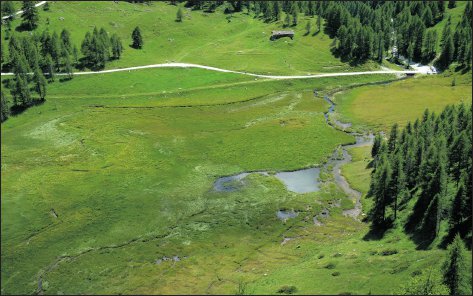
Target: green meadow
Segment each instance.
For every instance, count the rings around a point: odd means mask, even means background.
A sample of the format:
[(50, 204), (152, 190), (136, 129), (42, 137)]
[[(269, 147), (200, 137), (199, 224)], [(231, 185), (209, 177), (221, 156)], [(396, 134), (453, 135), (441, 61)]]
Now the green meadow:
[[(421, 116), (425, 108), (438, 113), (447, 105), (462, 101), (466, 103), (472, 101), (471, 78), (471, 72), (464, 74), (446, 72), (446, 73), (434, 76), (420, 76), (388, 84), (361, 87), (336, 94), (333, 99), (337, 105), (337, 113), (335, 117), (341, 121), (353, 123), (353, 129), (363, 130), (388, 131), (394, 123), (404, 126), (408, 121), (412, 121)], [(455, 87), (451, 84), (455, 78)]]
[[(221, 6), (216, 13), (207, 13), (184, 9), (184, 19), (182, 23), (175, 22), (178, 7), (162, 2), (154, 2), (150, 5), (136, 5), (125, 2), (101, 1), (92, 2), (82, 1), (57, 1), (50, 5), (50, 10), (42, 12), (37, 31), (47, 30), (59, 33), (64, 27), (70, 32), (72, 41), (79, 49), (86, 32), (93, 30), (94, 26), (105, 28), (109, 34), (117, 33), (122, 39), (125, 48), (121, 59), (106, 64), (106, 69), (172, 62), (184, 62), (264, 74), (278, 74), (303, 75), (311, 73), (318, 73), (366, 70), (378, 68), (374, 62), (355, 68), (343, 63), (331, 54), (330, 47), (333, 42), (322, 30), (314, 36), (316, 19), (312, 17), (312, 34), (305, 36), (305, 25), (309, 18), (300, 14), (300, 25), (294, 28), (297, 38), (271, 42), (269, 38), (272, 30), (281, 30), (283, 21), (266, 23), (257, 18), (249, 17), (245, 12), (229, 15), (223, 14)], [(130, 47), (132, 30), (136, 25), (141, 27), (145, 45), (141, 51)], [(13, 27), (19, 25), (21, 20), (17, 18), (13, 23)]]
[[(303, 79), (274, 80), (192, 68), (156, 68), (123, 72), (76, 76), (71, 80), (57, 80), (48, 84), (46, 101), (10, 118), (1, 124), (1, 283), (1, 294), (35, 294), (40, 283), (43, 294), (279, 294), (294, 285), (293, 294), (394, 294), (414, 276), (439, 268), (446, 255), (446, 251), (435, 246), (423, 251), (399, 228), (388, 230), (382, 238), (371, 237), (369, 223), (344, 216), (343, 211), (353, 208), (353, 203), (336, 184), (329, 167), (320, 169), (320, 191), (302, 194), (289, 191), (273, 173), (323, 166), (341, 145), (355, 143), (355, 137), (328, 125), (324, 116), (331, 106), (322, 97), (335, 94), (335, 119), (353, 123), (353, 130), (387, 130), (395, 122), (401, 125), (420, 116), (426, 107), (439, 112), (447, 104), (471, 100), (471, 76), (448, 72), (437, 76), (421, 76), (393, 82), (397, 76), (384, 74)], [(141, 5), (124, 2), (55, 1), (48, 12), (40, 10), (40, 25), (35, 32), (69, 30), (73, 42), (79, 45), (87, 31), (95, 26), (120, 35), (126, 46), (121, 59), (106, 64), (107, 69), (170, 62), (185, 62), (265, 74), (299, 74), (372, 70), (380, 67), (372, 61), (356, 67), (343, 63), (329, 52), (333, 40), (323, 33), (304, 36), (306, 17), (301, 14), (295, 40), (268, 41), (271, 30), (280, 29), (283, 22), (266, 23), (243, 12), (230, 15), (184, 10), (184, 22), (175, 22), (177, 7), (163, 2)], [(366, 197), (370, 181), (371, 146), (348, 149), (353, 160), (340, 169), (350, 186), (362, 193), (363, 219), (373, 203)], [(250, 174), (236, 191), (222, 192), (214, 190), (214, 181), (223, 176), (264, 170), (270, 175)], [(145, 45), (143, 51), (128, 47), (131, 31), (137, 25), (142, 28)], [(298, 212), (295, 218), (281, 220), (276, 216), (279, 210)], [(9, 82), (13, 77), (2, 76), (2, 88), (10, 100)], [(456, 75), (456, 86), (451, 87), (452, 75)], [(329, 211), (328, 217), (319, 217), (323, 210)]]

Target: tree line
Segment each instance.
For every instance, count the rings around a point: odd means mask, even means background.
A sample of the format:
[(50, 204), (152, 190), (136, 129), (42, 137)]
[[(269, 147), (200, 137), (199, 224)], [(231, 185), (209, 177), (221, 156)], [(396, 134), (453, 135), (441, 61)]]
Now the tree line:
[[(410, 61), (426, 63), (436, 61), (436, 65), (441, 68), (447, 68), (451, 63), (456, 62), (467, 68), (471, 68), (471, 3), (467, 2), (461, 22), (452, 30), (450, 16), (441, 37), (433, 26), (443, 20), (447, 6), (446, 1), (212, 1), (188, 0), (184, 6), (208, 12), (214, 12), (216, 8), (226, 4), (225, 13), (239, 12), (244, 10), (267, 22), (282, 21), (284, 27), (295, 26), (299, 24), (299, 14), (303, 13), (307, 16), (317, 16), (316, 27), (316, 33), (321, 30), (321, 16), (325, 19), (325, 32), (336, 41), (333, 53), (343, 60), (358, 63), (362, 63), (368, 60), (382, 61), (391, 51), (391, 57), (397, 61), (402, 55)], [(306, 24), (306, 35), (310, 33), (312, 26), (309, 20)], [(448, 8), (456, 7), (455, 1), (448, 1)], [(442, 47), (438, 53), (437, 45), (440, 41)], [(183, 19), (178, 16), (178, 20)]]
[(118, 59), (120, 59), (123, 51), (123, 47), (121, 39), (116, 33), (109, 37), (108, 32), (103, 28), (98, 29), (95, 26), (92, 33), (87, 31), (81, 44), (81, 52), (84, 56), (81, 61), (83, 65), (95, 70), (104, 68), (107, 61)]
[[(456, 106), (448, 106), (438, 115), (426, 109), (421, 119), (417, 119), (413, 124), (409, 122), (403, 130), (399, 130), (397, 124), (393, 125), (388, 140), (377, 134), (372, 148), (373, 168), (368, 197), (373, 199), (374, 205), (369, 214), (369, 219), (375, 229), (386, 229), (395, 224), (402, 225), (406, 231), (416, 238), (420, 245), (428, 246), (435, 238), (442, 236), (444, 241), (448, 241), (457, 233), (463, 238), (471, 238), (472, 212), (472, 174), (472, 111), (471, 106), (463, 103)], [(444, 220), (447, 230), (441, 232), (441, 226)]]

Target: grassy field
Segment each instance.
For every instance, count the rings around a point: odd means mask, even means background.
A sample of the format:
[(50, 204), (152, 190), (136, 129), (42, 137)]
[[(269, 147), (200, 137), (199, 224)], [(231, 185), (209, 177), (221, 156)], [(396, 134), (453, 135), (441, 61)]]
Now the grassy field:
[[(314, 88), (322, 95), (346, 87), (393, 79), (392, 74), (277, 81), (197, 69), (149, 69), (138, 71), (82, 76), (49, 84), (46, 102), (9, 119), (1, 125), (1, 260), (1, 294), (35, 293), (40, 277), (44, 294), (276, 294), (284, 285), (297, 287), (295, 294), (385, 294), (395, 292), (414, 275), (439, 267), (446, 253), (439, 249), (418, 251), (415, 244), (400, 231), (393, 229), (378, 241), (367, 236), (369, 225), (343, 216), (342, 212), (350, 202), (325, 171), (319, 192), (297, 194), (289, 191), (273, 176), (249, 175), (241, 189), (234, 192), (216, 192), (212, 186), (217, 178), (242, 172), (264, 170), (272, 172), (322, 165), (339, 145), (354, 142), (354, 137), (328, 126), (323, 115), (329, 107), (327, 101), (313, 95)], [(112, 68), (173, 61), (190, 62), (238, 70), (277, 74), (299, 74), (355, 70), (336, 59), (329, 52), (331, 40), (325, 35), (303, 36), (305, 21), (302, 16), (294, 40), (269, 41), (269, 32), (281, 23), (265, 23), (239, 12), (228, 19), (225, 14), (186, 10), (183, 24), (174, 22), (177, 7), (162, 3), (135, 5), (125, 2), (52, 2), (50, 12), (41, 12), (40, 32), (47, 27), (51, 30), (69, 29), (76, 45), (94, 25), (118, 33), (127, 44), (133, 26), (141, 25), (146, 47), (141, 51), (126, 47), (123, 59), (106, 65)], [(353, 122), (355, 128), (385, 129), (395, 122), (403, 123), (420, 115), (425, 107), (438, 110), (448, 103), (471, 99), (471, 78), (457, 76), (457, 86), (450, 87), (452, 77), (420, 77), (381, 86), (361, 86), (335, 96), (340, 120)], [(369, 184), (370, 147), (349, 149), (354, 161), (341, 168), (352, 187), (366, 194)], [(281, 221), (276, 215), (277, 210), (296, 210), (297, 218)], [(329, 218), (318, 218), (322, 226), (314, 225), (313, 217), (329, 209)], [(9, 96), (7, 77), (1, 77), (5, 93)], [(363, 197), (363, 209), (369, 210), (370, 201)], [(356, 70), (378, 67), (368, 64)]]
[[(422, 115), (423, 111), (427, 108), (432, 111), (439, 112), (447, 105), (456, 103), (461, 101), (470, 102), (472, 98), (471, 81), (471, 72), (463, 75), (449, 73), (436, 76), (422, 76), (384, 85), (369, 86), (357, 88), (346, 92), (342, 92), (335, 95), (334, 100), (337, 105), (336, 110), (338, 114), (337, 118), (344, 122), (352, 122), (354, 129), (371, 130), (380, 131), (378, 130), (388, 131), (395, 122), (401, 126), (405, 125), (409, 120), (413, 121)], [(456, 86), (452, 86), (453, 77), (456, 77)]]
[[(59, 32), (65, 27), (70, 31), (72, 41), (79, 48), (86, 32), (92, 30), (94, 26), (105, 28), (109, 34), (116, 33), (122, 38), (125, 49), (121, 59), (107, 64), (107, 68), (113, 68), (170, 62), (189, 62), (236, 70), (244, 70), (250, 72), (273, 74), (303, 74), (323, 72), (336, 72), (380, 68), (375, 64), (370, 63), (354, 69), (333, 56), (329, 50), (333, 40), (322, 32), (314, 36), (304, 36), (307, 17), (300, 15), (300, 24), (294, 28), (296, 35), (293, 41), (287, 38), (272, 42), (269, 38), (272, 30), (282, 29), (282, 21), (269, 23), (249, 16), (245, 12), (227, 15), (222, 12), (223, 7), (218, 8), (218, 13), (205, 13), (201, 11), (184, 10), (184, 19), (182, 23), (175, 22), (177, 7), (163, 2), (154, 2), (150, 5), (133, 4), (123, 1), (118, 2), (108, 1), (87, 2), (83, 1), (57, 1), (50, 3), (50, 11), (44, 11), (40, 8), (40, 22), (35, 32), (40, 33), (46, 29)], [(130, 48), (132, 31), (135, 26), (140, 26), (145, 44), (142, 50)], [(22, 20), (16, 19), (13, 24), (14, 29)], [(312, 23), (313, 29), (317, 19), (313, 18)]]
[[(33, 293), (40, 275), (45, 293), (235, 293), (240, 286), (256, 293), (273, 293), (286, 282), (295, 284), (301, 293), (339, 293), (349, 290), (355, 293), (366, 293), (366, 286), (387, 293), (389, 289), (377, 284), (389, 275), (378, 271), (396, 267), (391, 257), (375, 256), (373, 264), (369, 249), (382, 249), (382, 242), (364, 242), (360, 240), (367, 226), (341, 216), (342, 208), (330, 207), (339, 199), (342, 204), (349, 204), (343, 194), (328, 180), (320, 192), (299, 195), (289, 192), (274, 177), (250, 176), (247, 185), (240, 192), (222, 193), (212, 191), (212, 183), (220, 176), (254, 170), (289, 170), (318, 165), (324, 162), (336, 146), (353, 141), (352, 137), (327, 126), (323, 116), (328, 107), (325, 101), (312, 95), (312, 89), (328, 90), (346, 85), (391, 79), (389, 75), (286, 81), (246, 81), (228, 74), (202, 77), (206, 74), (218, 74), (196, 69), (184, 70), (154, 69), (155, 83), (136, 86), (137, 95), (121, 98), (119, 93), (142, 78), (139, 72), (130, 73), (128, 79), (121, 73), (75, 78), (71, 81), (53, 83), (50, 88), (52, 94), (45, 104), (31, 108), (2, 124), (2, 238), (2, 272), (2, 293)], [(345, 277), (354, 263), (374, 267), (372, 279), (362, 270), (342, 286), (338, 278), (330, 275), (333, 271), (318, 267), (333, 261)], [(347, 239), (362, 246), (357, 253), (363, 261), (344, 258)], [(190, 89), (175, 102), (173, 94), (181, 92), (177, 86), (163, 87), (167, 81), (173, 81), (173, 75), (182, 79), (181, 83)], [(275, 214), (278, 209), (295, 209), (299, 216), (286, 222), (279, 221)], [(330, 208), (330, 218), (321, 220), (325, 225), (317, 228), (311, 219), (324, 208)], [(231, 83), (245, 83), (249, 93), (232, 91), (239, 95), (230, 96), (225, 93)], [(396, 281), (402, 282), (418, 264), (396, 274)], [(94, 85), (91, 97), (78, 93), (82, 85)], [(164, 256), (179, 256), (180, 261), (155, 263)], [(409, 242), (403, 240), (400, 246), (408, 254), (413, 251)], [(344, 255), (338, 259), (331, 259), (331, 250), (338, 250)], [(143, 95), (164, 90), (170, 97)], [(310, 269), (317, 280), (299, 274)], [(283, 237), (300, 237), (295, 240), (282, 245)], [(118, 87), (109, 82), (114, 75), (120, 82)], [(365, 278), (365, 285), (355, 284), (360, 276)], [(195, 72), (199, 80), (184, 71)], [(319, 260), (320, 252), (326, 253), (326, 258)], [(187, 108), (179, 105), (186, 100)]]

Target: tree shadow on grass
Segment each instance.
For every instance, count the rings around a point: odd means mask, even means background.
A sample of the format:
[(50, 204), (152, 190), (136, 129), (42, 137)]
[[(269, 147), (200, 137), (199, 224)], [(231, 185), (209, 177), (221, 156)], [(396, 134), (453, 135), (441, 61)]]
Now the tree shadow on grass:
[(31, 107), (41, 105), (45, 102), (45, 100), (39, 99), (38, 100), (34, 100), (34, 101), (27, 105), (15, 105), (10, 108), (10, 113), (12, 116), (16, 116), (19, 115), (24, 112)]
[(23, 23), (22, 23), (16, 27), (15, 30), (15, 31), (19, 32), (32, 31), (37, 28), (31, 28), (27, 25)]
[(370, 227), (369, 231), (364, 235), (363, 240), (366, 241), (377, 240), (381, 240), (384, 236), (388, 230), (392, 228), (393, 224), (391, 220), (388, 220), (383, 223), (384, 224), (378, 225), (371, 224)]

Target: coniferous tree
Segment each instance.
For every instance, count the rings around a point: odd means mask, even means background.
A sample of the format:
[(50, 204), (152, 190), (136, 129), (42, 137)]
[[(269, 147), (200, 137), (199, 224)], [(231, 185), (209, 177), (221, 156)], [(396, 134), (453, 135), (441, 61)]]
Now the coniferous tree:
[(292, 24), (293, 26), (297, 26), (298, 22), (298, 16), (299, 10), (297, 5), (293, 5), (292, 16)]
[(13, 6), (13, 2), (11, 1), (2, 1), (1, 4), (1, 15), (4, 16), (9, 16), (14, 14), (15, 10)]
[(59, 71), (61, 62), (61, 48), (60, 39), (57, 33), (55, 32), (54, 32), (51, 37), (51, 46), (49, 54), (50, 54), (52, 59), (53, 59), (56, 71)]
[(449, 0), (448, 4), (448, 8), (451, 9), (456, 7), (456, 1), (454, 0)]
[(375, 226), (380, 226), (385, 222), (386, 214), (386, 209), (388, 201), (388, 187), (391, 181), (391, 176), (392, 172), (390, 164), (385, 155), (384, 152), (381, 156), (380, 161), (376, 168), (374, 175), (375, 185), (373, 189), (372, 189), (375, 200), (371, 216), (372, 221)]
[(54, 64), (50, 55), (48, 54), (45, 59), (44, 62), (46, 73), (48, 73), (48, 77), (50, 81), (54, 82), (55, 80), (55, 73)]
[(65, 72), (67, 75), (68, 79), (72, 79), (73, 77), (73, 70), (71, 60), (69, 55), (66, 55), (65, 60)]
[(16, 106), (25, 107), (29, 105), (31, 101), (31, 97), (27, 81), (21, 76), (16, 74), (15, 79), (15, 85), (13, 89), (12, 90), (12, 94), (14, 101), (14, 105)]
[(120, 38), (117, 34), (113, 34), (111, 38), (112, 53), (112, 57), (115, 59), (119, 59), (121, 56), (121, 55), (123, 48), (122, 43)]
[(99, 32), (99, 36), (100, 42), (103, 46), (103, 53), (105, 57), (105, 60), (108, 60), (110, 57), (110, 52), (111, 44), (110, 39), (106, 30), (102, 27)]
[(457, 233), (452, 243), (449, 245), (447, 258), (444, 263), (442, 268), (443, 270), (443, 278), (445, 285), (447, 285), (450, 290), (450, 295), (471, 295), (471, 283), (468, 278), (469, 272), (466, 264), (467, 262), (466, 251), (463, 242)]
[(65, 49), (67, 49), (68, 52), (72, 52), (72, 44), (70, 38), (70, 34), (68, 30), (67, 29), (63, 29), (61, 32), (60, 36), (61, 40), (64, 45)]
[(449, 28), (448, 26), (444, 32), (442, 42), (442, 46), (441, 53), (439, 58), (438, 63), (441, 68), (447, 68), (453, 60), (454, 56), (454, 45), (452, 36)]
[(176, 17), (176, 21), (178, 22), (182, 22), (183, 18), (183, 13), (181, 7), (179, 7), (177, 11)]
[(137, 49), (141, 49), (142, 48), (144, 43), (143, 42), (142, 35), (141, 37), (141, 32), (139, 27), (137, 27), (133, 30), (132, 35), (132, 42), (133, 40), (132, 46)]
[(465, 171), (459, 183), (459, 186), (455, 195), (452, 205), (449, 222), (450, 226), (450, 232), (457, 230), (457, 231), (463, 221), (467, 218), (465, 209), (471, 205), (467, 204), (468, 197), (466, 195), (467, 193), (466, 186), (470, 186), (467, 183), (468, 179)]
[(22, 1), (22, 11), (23, 9), (22, 17), (23, 21), (22, 25), (28, 29), (30, 30), (35, 29), (39, 20), (38, 12), (34, 2), (30, 1)]
[(310, 34), (311, 28), (311, 24), (310, 20), (308, 20), (306, 26), (306, 35)]
[(7, 99), (2, 90), (1, 92), (0, 90), (0, 98), (1, 98), (0, 102), (1, 106), (0, 105), (1, 111), (0, 115), (1, 117), (1, 122), (4, 122), (9, 117), (10, 113), (9, 107)]
[(73, 47), (72, 54), (73, 52), (74, 63), (76, 63), (77, 65), (78, 61), (78, 50), (76, 45), (74, 45)]
[(379, 133), (375, 136), (372, 148), (371, 153), (372, 158), (376, 158), (380, 149), (382, 140), (382, 137)]
[(398, 139), (398, 124), (396, 123), (394, 123), (391, 129), (390, 136), (388, 140), (388, 152), (392, 153), (396, 148), (397, 143)]
[(285, 18), (284, 22), (284, 26), (287, 27), (289, 26), (291, 22), (290, 16), (287, 12)]
[(317, 17), (317, 32), (320, 32), (321, 28), (321, 18), (320, 13)]
[(47, 82), (43, 74), (39, 68), (40, 67), (37, 67), (34, 72), (33, 80), (34, 84), (34, 88), (36, 92), (37, 92), (41, 100), (44, 101), (46, 96), (46, 90)]

